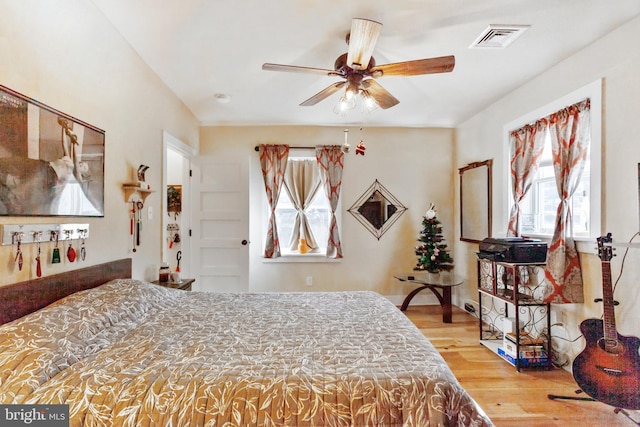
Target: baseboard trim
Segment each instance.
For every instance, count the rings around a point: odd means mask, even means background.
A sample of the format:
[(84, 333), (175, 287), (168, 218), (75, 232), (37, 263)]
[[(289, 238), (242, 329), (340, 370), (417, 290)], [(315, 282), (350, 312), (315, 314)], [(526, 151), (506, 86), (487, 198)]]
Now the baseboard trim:
[[(410, 306), (417, 305), (439, 305), (438, 299), (433, 295), (427, 292), (423, 294), (419, 294), (414, 297), (411, 302)], [(385, 299), (386, 298), (396, 306), (401, 306), (405, 299), (407, 295), (385, 295)]]

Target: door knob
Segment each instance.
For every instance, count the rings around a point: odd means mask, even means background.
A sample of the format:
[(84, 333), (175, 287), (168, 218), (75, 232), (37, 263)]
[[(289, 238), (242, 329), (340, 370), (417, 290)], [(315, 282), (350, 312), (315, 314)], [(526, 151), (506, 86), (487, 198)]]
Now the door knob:
[(242, 246), (243, 245), (244, 246), (248, 244), (249, 242), (248, 240), (244, 239), (241, 241)]

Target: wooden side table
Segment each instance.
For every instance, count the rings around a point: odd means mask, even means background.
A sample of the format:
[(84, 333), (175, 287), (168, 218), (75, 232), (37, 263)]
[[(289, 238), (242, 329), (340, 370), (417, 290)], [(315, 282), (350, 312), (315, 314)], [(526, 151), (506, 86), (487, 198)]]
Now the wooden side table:
[(158, 280), (151, 282), (154, 284), (165, 287), (182, 290), (188, 291), (192, 291), (192, 285), (195, 281), (195, 279), (182, 279), (181, 282), (159, 282)]
[(420, 286), (407, 295), (401, 307), (401, 311), (405, 311), (413, 298), (421, 291), (428, 289), (436, 296), (443, 310), (443, 323), (452, 323), (452, 310), (451, 291), (453, 287), (463, 283), (463, 279), (450, 275), (445, 276), (441, 274), (437, 280), (430, 280), (428, 276), (397, 275), (393, 276), (400, 281), (405, 282), (409, 282), (419, 284)]

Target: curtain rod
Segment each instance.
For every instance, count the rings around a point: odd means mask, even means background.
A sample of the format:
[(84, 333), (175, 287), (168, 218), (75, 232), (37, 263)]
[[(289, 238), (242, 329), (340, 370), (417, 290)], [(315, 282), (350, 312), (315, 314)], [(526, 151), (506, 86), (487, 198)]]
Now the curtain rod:
[[(315, 150), (316, 147), (314, 145), (313, 147), (309, 146), (290, 146), (289, 149), (311, 149)], [(254, 149), (254, 150), (258, 152), (259, 150), (259, 146), (255, 146)]]

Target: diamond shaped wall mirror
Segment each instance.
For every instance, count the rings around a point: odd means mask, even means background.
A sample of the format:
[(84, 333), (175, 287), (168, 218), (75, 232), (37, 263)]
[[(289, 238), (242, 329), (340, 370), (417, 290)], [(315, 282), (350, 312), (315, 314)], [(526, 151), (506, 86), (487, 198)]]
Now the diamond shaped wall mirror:
[(397, 220), (404, 212), (407, 208), (401, 203), (376, 179), (374, 182), (352, 206), (348, 211), (370, 232), (379, 240), (382, 236)]

